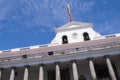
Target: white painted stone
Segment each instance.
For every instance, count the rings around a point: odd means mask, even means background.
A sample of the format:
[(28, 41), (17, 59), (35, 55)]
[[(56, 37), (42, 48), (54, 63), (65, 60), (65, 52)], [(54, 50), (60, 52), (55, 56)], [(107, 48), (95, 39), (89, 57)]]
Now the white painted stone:
[(112, 66), (111, 62), (109, 58), (106, 58), (106, 61), (109, 73), (112, 79), (113, 80), (117, 80), (115, 74), (115, 73)]
[(77, 66), (75, 62), (73, 62), (72, 65), (73, 74), (73, 78), (74, 80), (78, 80), (78, 75)]
[(24, 73), (24, 80), (28, 80), (28, 68), (26, 66)]
[(56, 80), (61, 80), (60, 73), (60, 68), (58, 64), (56, 64)]
[[(89, 23), (79, 22), (73, 22), (75, 21), (71, 22), (56, 29), (55, 32), (56, 30), (56, 35), (54, 39), (52, 40), (51, 44), (56, 45), (61, 45), (62, 43), (62, 36), (66, 35), (68, 38), (68, 42), (71, 43), (80, 42), (84, 41), (83, 37), (83, 33), (86, 32), (88, 33), (91, 40), (93, 40), (97, 37), (100, 37), (101, 35), (95, 31), (94, 31), (92, 27), (93, 27), (93, 24)], [(77, 34), (75, 38), (74, 34)]]
[(91, 75), (93, 80), (97, 80), (97, 78), (95, 70), (94, 65), (91, 59), (89, 62), (89, 64)]
[(14, 80), (15, 76), (15, 72), (13, 68), (11, 71), (10, 78), (10, 80)]
[(0, 69), (0, 80), (1, 80), (2, 75), (2, 71)]
[(13, 48), (15, 49), (11, 49), (11, 52), (20, 51), (20, 48)]
[(44, 80), (44, 74), (43, 67), (41, 65), (39, 68), (39, 80)]

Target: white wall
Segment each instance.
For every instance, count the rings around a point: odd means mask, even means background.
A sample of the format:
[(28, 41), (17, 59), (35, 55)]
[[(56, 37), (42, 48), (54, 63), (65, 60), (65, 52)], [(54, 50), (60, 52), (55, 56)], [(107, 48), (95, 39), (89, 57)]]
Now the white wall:
[[(88, 33), (91, 40), (92, 40), (96, 37), (99, 37), (101, 35), (95, 31), (90, 27), (89, 28), (85, 28), (77, 30), (71, 30), (60, 32), (57, 33), (55, 37), (52, 41), (51, 44), (55, 44), (56, 46), (56, 44), (61, 45), (62, 43), (62, 38), (65, 34), (68, 38), (68, 43), (71, 43), (80, 42), (84, 41), (83, 37), (83, 33), (86, 32)], [(73, 34), (76, 33), (79, 35), (76, 37), (74, 37)]]

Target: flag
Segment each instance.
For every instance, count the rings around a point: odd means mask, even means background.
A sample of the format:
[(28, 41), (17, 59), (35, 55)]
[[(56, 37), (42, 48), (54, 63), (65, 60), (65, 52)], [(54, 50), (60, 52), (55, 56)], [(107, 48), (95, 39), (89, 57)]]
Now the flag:
[(71, 23), (72, 21), (72, 20), (70, 8), (70, 5), (71, 4), (67, 3), (68, 14), (70, 21)]

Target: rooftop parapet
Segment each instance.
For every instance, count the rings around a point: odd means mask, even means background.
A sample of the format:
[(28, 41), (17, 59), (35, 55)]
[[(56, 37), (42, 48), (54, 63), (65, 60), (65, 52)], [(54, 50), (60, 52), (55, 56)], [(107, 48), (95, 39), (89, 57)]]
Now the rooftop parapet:
[[(25, 50), (36, 49), (46, 47), (55, 46), (59, 46), (56, 44), (44, 44), (42, 45), (38, 45), (25, 47), (19, 48), (15, 48), (6, 50), (2, 50), (1, 49), (0, 54), (8, 52), (13, 52)], [(120, 37), (120, 33), (116, 33), (118, 34), (114, 34), (102, 36), (94, 38), (94, 40), (104, 39), (109, 38), (116, 37)]]
[(67, 55), (75, 53), (79, 53), (91, 51), (100, 50), (104, 49), (115, 48), (120, 47), (120, 36), (117, 35), (117, 37), (113, 36), (115, 37), (107, 37), (104, 39), (95, 40), (83, 42), (69, 44), (54, 46), (48, 46), (48, 44), (46, 45), (38, 45), (34, 47), (32, 45), (32, 50), (30, 45), (30, 47), (20, 48), (8, 50), (8, 51), (6, 50), (2, 52), (4, 54), (0, 54), (0, 62), (13, 61), (17, 60), (30, 59), (35, 59), (43, 57), (56, 56), (65, 55), (63, 54)]

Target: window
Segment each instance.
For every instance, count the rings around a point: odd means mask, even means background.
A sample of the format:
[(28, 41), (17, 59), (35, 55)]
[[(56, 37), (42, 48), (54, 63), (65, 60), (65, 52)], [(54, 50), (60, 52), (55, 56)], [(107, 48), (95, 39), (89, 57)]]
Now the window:
[(90, 40), (89, 35), (87, 32), (84, 32), (83, 35), (84, 41), (86, 41)]
[(65, 34), (62, 38), (62, 44), (67, 44), (68, 42), (68, 40), (66, 35)]
[(48, 55), (53, 55), (53, 52), (48, 52)]
[(27, 58), (27, 55), (26, 54), (21, 57), (23, 58)]
[(73, 39), (77, 39), (78, 38), (78, 34), (77, 33), (73, 33), (72, 36)]

